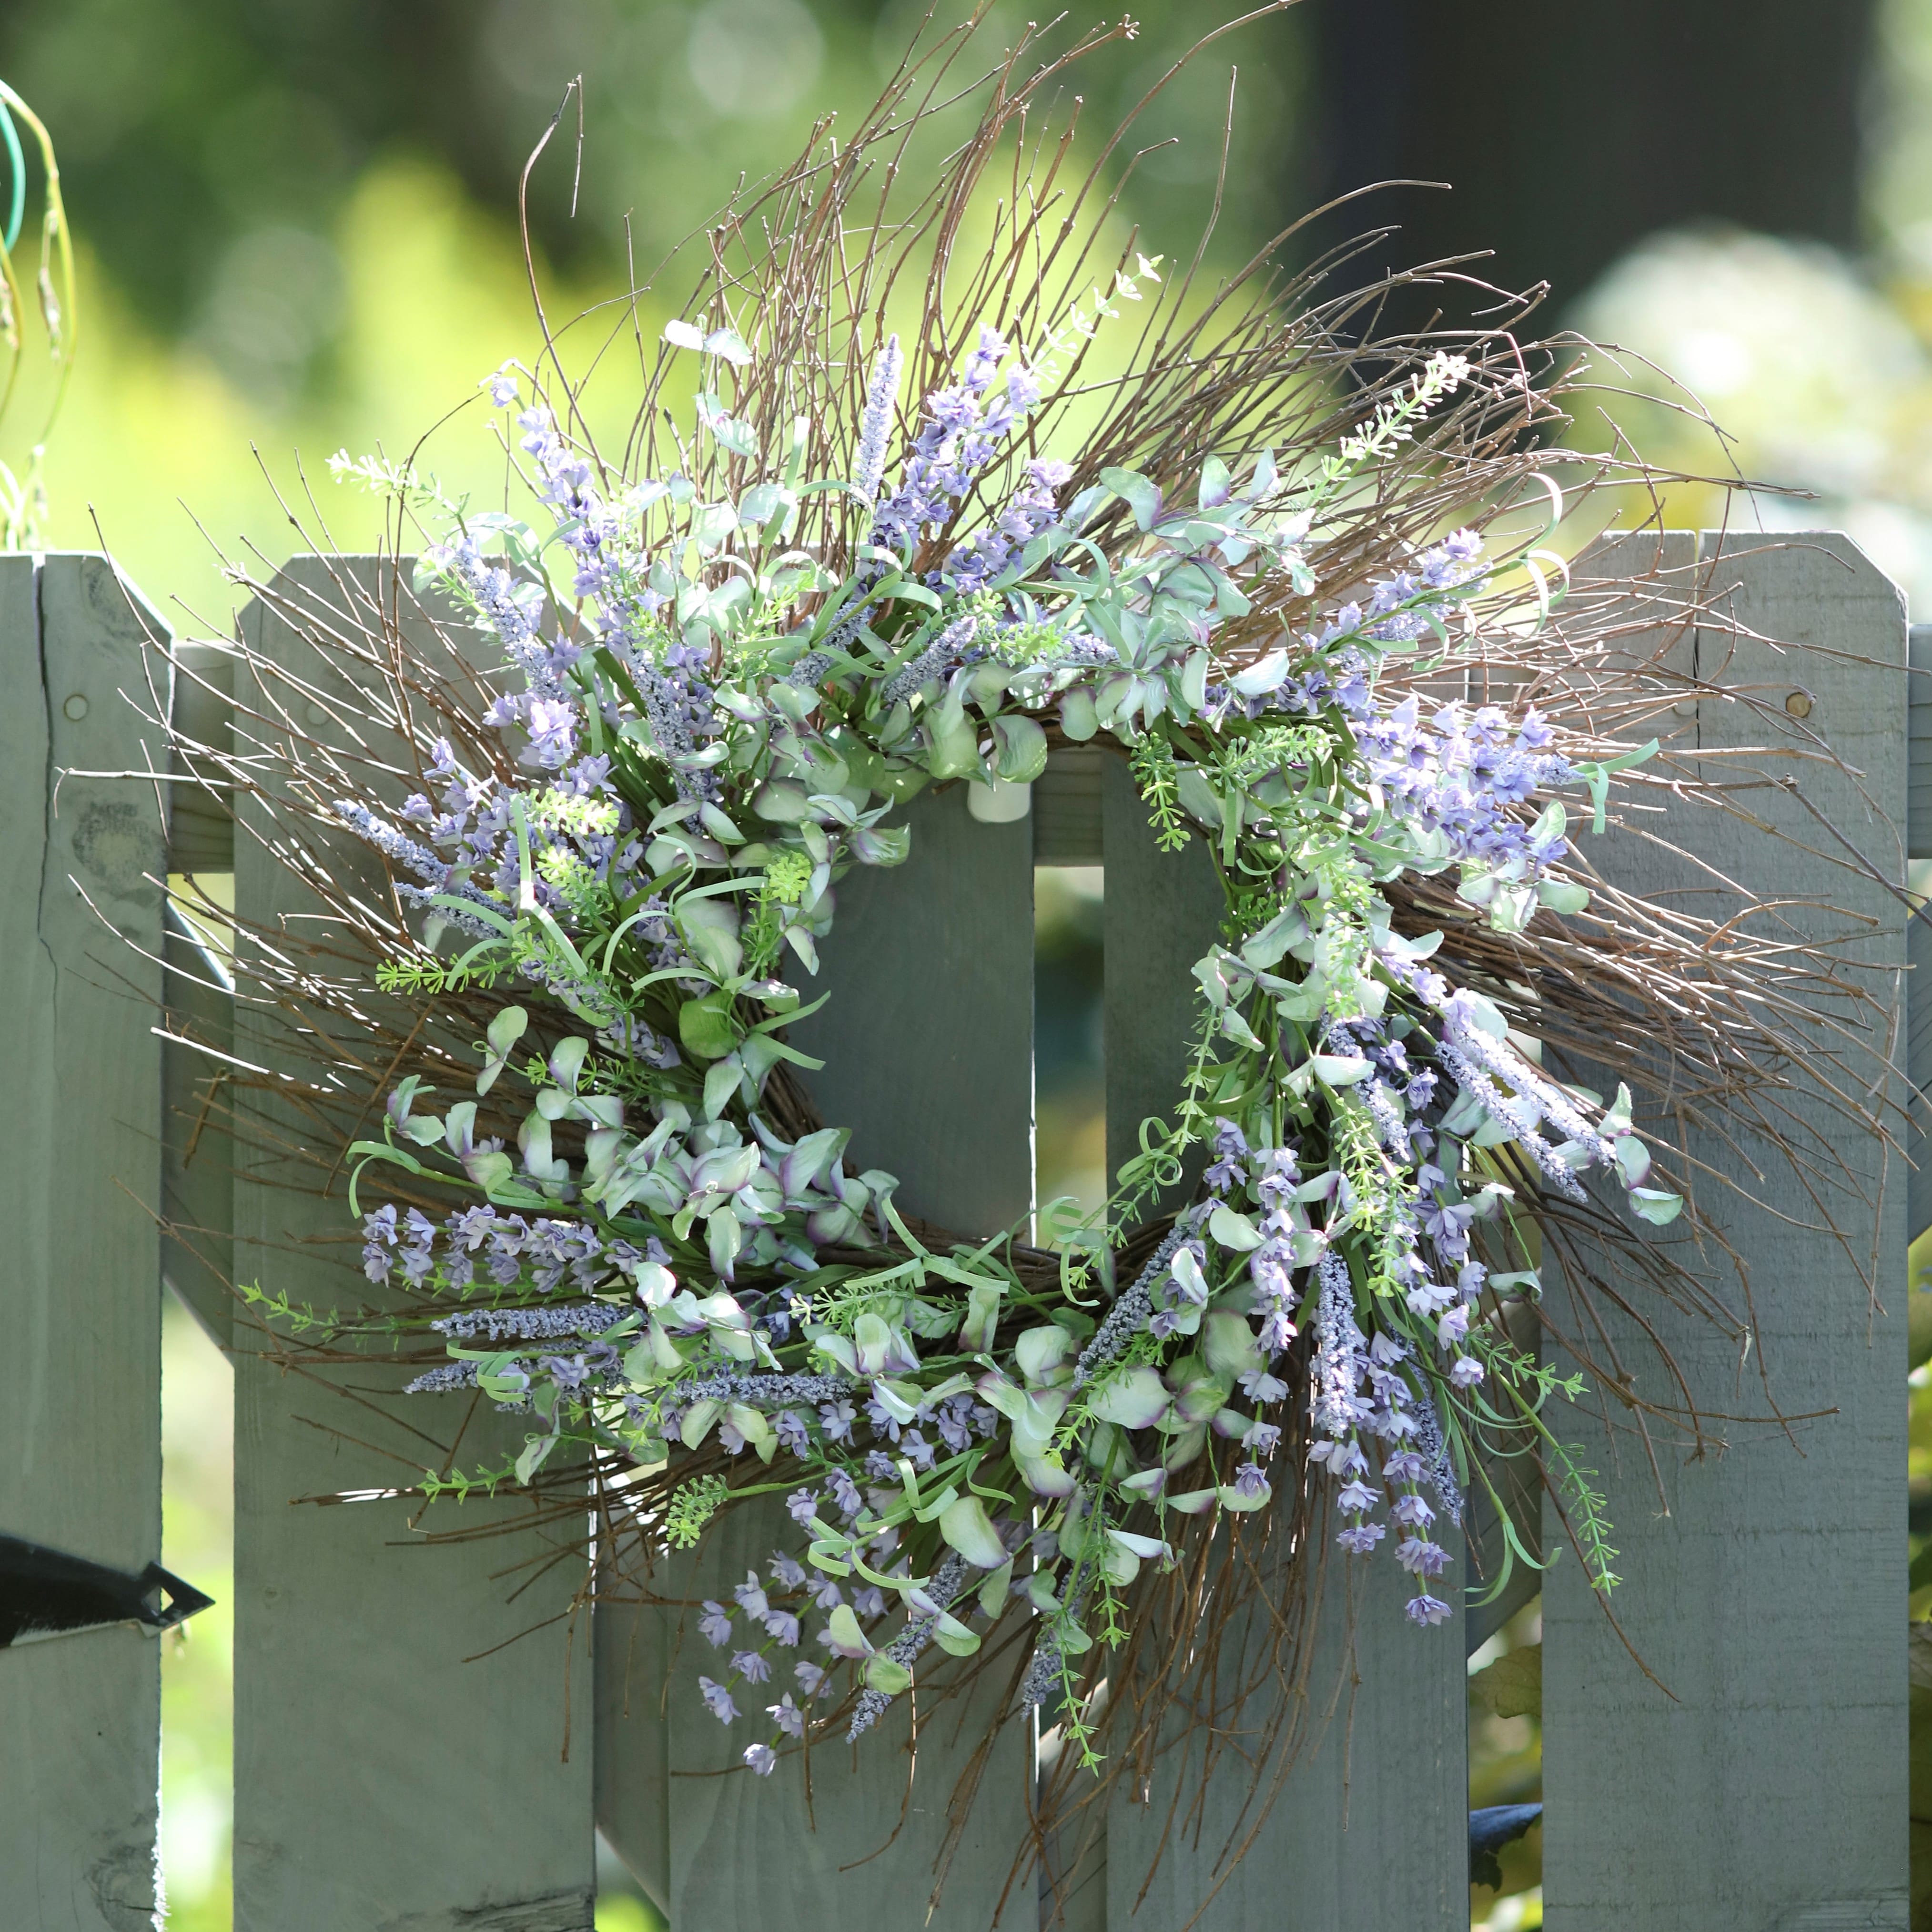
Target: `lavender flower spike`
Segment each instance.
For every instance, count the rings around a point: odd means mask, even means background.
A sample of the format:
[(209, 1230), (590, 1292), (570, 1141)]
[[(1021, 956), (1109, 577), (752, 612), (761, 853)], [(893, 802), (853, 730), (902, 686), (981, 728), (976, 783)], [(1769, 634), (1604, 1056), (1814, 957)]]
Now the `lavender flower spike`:
[(872, 371), (859, 434), (853, 493), (871, 511), (875, 506), (886, 464), (888, 440), (895, 419), (903, 357), (897, 333), (889, 336)]

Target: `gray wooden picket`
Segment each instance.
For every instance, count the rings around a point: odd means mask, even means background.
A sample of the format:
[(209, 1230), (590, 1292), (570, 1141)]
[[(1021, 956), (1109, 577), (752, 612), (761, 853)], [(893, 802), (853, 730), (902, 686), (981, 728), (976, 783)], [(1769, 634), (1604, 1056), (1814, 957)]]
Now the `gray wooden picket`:
[[(1892, 1160), (1874, 1233), (1867, 1208), (1840, 1200), (1850, 1244), (1807, 1227), (1788, 1177), (1774, 1177), (1765, 1207), (1726, 1206), (1714, 1185), (1706, 1194), (1751, 1273), (1754, 1348), (1771, 1383), (1704, 1322), (1660, 1304), (1648, 1310), (1704, 1405), (1735, 1414), (1806, 1416), (1787, 1443), (1774, 1426), (1719, 1422), (1730, 1453), (1698, 1464), (1659, 1447), (1669, 1516), (1662, 1514), (1643, 1447), (1627, 1426), (1609, 1436), (1594, 1405), (1569, 1410), (1563, 1428), (1600, 1471), (1622, 1553), (1616, 1609), (1622, 1632), (1657, 1681), (1638, 1672), (1568, 1555), (1549, 1573), (1543, 1597), (1545, 1922), (1556, 1932), (1640, 1924), (1662, 1932), (1906, 1926), (1905, 1418), (1905, 1175)], [(1861, 775), (1858, 789), (1839, 771), (1775, 744), (1744, 705), (1708, 696), (1695, 702), (1694, 746), (1748, 811), (1791, 836), (1783, 845), (1708, 812), (1667, 816), (1663, 835), (1694, 836), (1702, 872), (1648, 840), (1622, 840), (1612, 861), (1618, 881), (1707, 913), (1722, 902), (1712, 873), (1778, 897), (1802, 930), (1806, 900), (1870, 918), (1847, 957), (1880, 968), (1904, 965), (1898, 828), (1906, 822), (1905, 625), (1898, 593), (1842, 536), (1748, 537), (1705, 538), (1702, 593), (1725, 604), (1739, 634), (1704, 627), (1686, 642), (1690, 675), (1810, 699), (1808, 725)], [(1796, 1109), (1876, 1190), (1881, 1161), (1816, 1101), (1799, 1095)], [(1749, 1187), (1748, 1152), (1708, 1135), (1696, 1155)], [(1609, 1324), (1641, 1392), (1664, 1393), (1628, 1324)], [(1864, 876), (1806, 806), (1844, 829), (1871, 867)], [(1882, 1092), (1886, 1041), (1847, 1077)], [(1796, 660), (1764, 638), (1822, 648)], [(1860, 1268), (1876, 1268), (1869, 1307)]]
[[(138, 690), (145, 625), (163, 629), (102, 558), (64, 554), (0, 557), (0, 641), (16, 676), (15, 698), (0, 709), (0, 774), (8, 829), (0, 880), (1, 1031), (13, 1121), (4, 1179), (8, 1265), (0, 1272), (0, 1324), (9, 1339), (10, 1385), (0, 1412), (0, 1529), (85, 1558), (136, 1572), (160, 1555), (159, 1054), (149, 1030), (160, 993), (162, 822), (158, 788), (67, 777), (64, 771), (160, 769), (160, 736), (120, 695)], [(0, 1925), (129, 1932), (150, 1924), (156, 1901), (160, 1657), (152, 1639), (124, 1627), (0, 1651)]]
[[(1248, 1711), (1249, 1750), (1224, 1752), (1198, 1813), (1173, 1813), (1174, 1765), (1144, 1794), (1120, 1782), (1106, 1815), (1107, 1932), (1186, 1925), (1203, 1897), (1216, 1891), (1200, 1932), (1226, 1932), (1264, 1921), (1288, 1932), (1376, 1932), (1388, 1925), (1443, 1926), (1463, 1921), (1467, 1898), (1466, 1737), (1461, 1615), (1427, 1632), (1407, 1627), (1393, 1571), (1338, 1561), (1324, 1564), (1303, 1708), (1291, 1738), (1307, 1746), (1265, 1816), (1258, 1815), (1255, 1788), (1273, 1789), (1275, 1764), (1257, 1762), (1262, 1714)], [(1170, 1113), (1179, 1092), (1197, 1008), (1191, 967), (1216, 938), (1224, 900), (1206, 849), (1196, 842), (1176, 855), (1160, 852), (1123, 758), (1108, 758), (1103, 782), (1106, 934), (1105, 1047), (1109, 1167), (1138, 1152), (1141, 1122)], [(1389, 1859), (1371, 1849), (1394, 1818), (1402, 1820), (1403, 1855)], [(1238, 1648), (1225, 1667), (1236, 1684), (1252, 1681), (1255, 1660)], [(1460, 1604), (1460, 1566), (1444, 1578), (1444, 1599)], [(1246, 1843), (1246, 1855), (1228, 1871), (1229, 1850)]]
[[(510, 1599), (542, 1547), (515, 1504), (464, 1505), (464, 1525), (491, 1520), (506, 1537), (426, 1549), (400, 1502), (322, 1509), (291, 1501), (406, 1482), (437, 1453), (359, 1394), (394, 1378), (370, 1366), (350, 1375), (290, 1372), (256, 1324), (236, 1322), (236, 1925), (584, 1932), (594, 1819), (686, 1932), (729, 1932), (759, 1920), (820, 1932), (844, 1921), (922, 1924), (976, 1713), (922, 1708), (917, 1776), (909, 1783), (904, 1710), (856, 1757), (841, 1744), (814, 1749), (808, 1799), (789, 1763), (770, 1780), (718, 1774), (759, 1734), (694, 1713), (684, 1693), (702, 1642), (676, 1606), (604, 1609), (573, 1624), (568, 1564)], [(1580, 1406), (1565, 1418), (1608, 1491), (1629, 1580), (1616, 1605), (1625, 1633), (1676, 1701), (1647, 1683), (1564, 1558), (1545, 1591), (1545, 1922), (1666, 1927), (1904, 1926), (1903, 1239), (1932, 1218), (1932, 1188), (1886, 1179), (1875, 1276), (1885, 1308), (1867, 1312), (1852, 1261), (1822, 1238), (1758, 1213), (1730, 1218), (1729, 1237), (1752, 1261), (1757, 1341), (1802, 1454), (1771, 1429), (1724, 1424), (1728, 1456), (1664, 1471), (1672, 1515), (1658, 1516), (1647, 1462)], [(164, 1273), (218, 1336), (233, 1277), (326, 1306), (364, 1293), (340, 1185), (316, 1197), (279, 1187), (258, 1155), (231, 1173), (205, 1064), (156, 1036), (166, 977), (169, 1031), (225, 1044), (244, 1059), (278, 1064), (273, 1028), (233, 1009), (190, 933), (166, 926), (158, 787), (53, 775), (160, 766), (159, 736), (115, 696), (141, 690), (143, 628), (164, 634), (100, 559), (0, 558), (0, 643), (17, 666), (36, 664), (42, 699), (0, 717), (0, 781), (11, 788), (5, 1008), (22, 1132), (9, 1164), (14, 1265), (0, 1283), (16, 1349), (0, 1528), (138, 1568), (158, 1553), (158, 1303)], [(1033, 864), (1105, 864), (1108, 1142), (1111, 1165), (1136, 1151), (1142, 1117), (1172, 1104), (1194, 990), (1187, 968), (1212, 934), (1220, 897), (1198, 851), (1161, 855), (1120, 760), (1096, 750), (1060, 754), (1036, 792), (1036, 818), (990, 827), (970, 819), (957, 789), (915, 801), (914, 859), (844, 882), (820, 984), (836, 995), (797, 1042), (827, 1063), (812, 1081), (828, 1119), (854, 1124), (856, 1164), (904, 1175), (911, 1212), (971, 1232), (1018, 1219), (1030, 1203), (1031, 882)], [(1399, 1592), (1373, 1564), (1326, 1570), (1304, 1734), (1319, 1741), (1276, 1795), (1202, 1930), (1265, 1923), (1295, 1929), (1463, 1924), (1466, 1853), (1461, 1621), (1418, 1634), (1400, 1621)], [(128, 1629), (0, 1652), (0, 1925), (145, 1925), (153, 1909), (158, 1680), (154, 1645)], [(1906, 649), (1896, 595), (1842, 537), (1716, 541), (1672, 536), (1666, 568), (1701, 557), (1762, 638), (1810, 641), (1841, 654), (1794, 660), (1726, 639), (1727, 678), (1802, 685), (1812, 722), (1910, 842), (1932, 857), (1932, 703), (1900, 690)], [(1165, 1827), (1163, 1768), (1146, 1792), (1124, 1786), (1054, 1849), (1036, 1915), (1067, 1932), (1179, 1932), (1250, 1827), (1256, 1778), (1226, 1753), (1194, 1826), (1172, 1835), (1150, 1884), (1153, 1844)], [(1888, 965), (1906, 957), (1890, 835), (1854, 810), (1845, 780), (1802, 767), (1802, 789), (1766, 782), (1748, 809), (1810, 837), (1804, 799), (1846, 827), (1879, 877), (1793, 849), (1728, 841), (1706, 813), (1700, 850), (1748, 883), (1868, 911), (1859, 958)], [(1011, 1723), (985, 1765), (935, 1915), (945, 1927), (1030, 1924), (1032, 1896), (1005, 1893), (1011, 1849), (1024, 1831), (1034, 1747), (1029, 1726)], [(238, 841), (207, 801), (173, 794), (167, 870), (234, 873), (244, 922), (272, 924), (304, 910), (245, 809)], [(666, 1595), (722, 1595), (772, 1544), (769, 1524), (746, 1520), (662, 1576)], [(1744, 1376), (1707, 1331), (1666, 1316), (1665, 1335), (1710, 1402), (1762, 1411), (1754, 1360)], [(292, 563), (278, 589), (322, 607), (408, 593), (374, 560)], [(205, 729), (227, 660), (203, 646), (183, 652), (177, 714)], [(1753, 742), (1739, 708), (1706, 699), (1682, 727), (1704, 752)], [(1606, 840), (1619, 881), (1662, 890), (1678, 882), (1656, 847)], [(302, 646), (272, 609), (251, 607), (251, 643), (316, 682)], [(462, 1439), (471, 1463), (515, 1443), (505, 1423), (474, 1418)], [(1682, 669), (1710, 675), (1715, 633), (1686, 637)], [(1645, 568), (1660, 552), (1600, 554), (1605, 574)], [(1756, 782), (1801, 769), (1786, 759), (1744, 759)], [(164, 1251), (152, 1210), (196, 1231)], [(1932, 1053), (1910, 1055), (1915, 1078), (1932, 1084)]]
[[(826, 1065), (808, 1080), (827, 1120), (856, 1125), (848, 1166), (886, 1165), (905, 1178), (898, 1204), (910, 1214), (963, 1232), (984, 1232), (1024, 1221), (1032, 1204), (1032, 857), (1028, 824), (980, 825), (958, 789), (911, 804), (912, 858), (892, 871), (856, 870), (839, 885), (837, 923), (824, 948), (820, 984), (835, 990), (829, 1005), (790, 1030), (795, 1044)], [(789, 1762), (769, 1780), (719, 1775), (766, 1726), (752, 1699), (751, 1721), (724, 1729), (701, 1709), (688, 1687), (699, 1639), (694, 1616), (621, 1607), (598, 1613), (599, 1822), (681, 1932), (734, 1932), (751, 1923), (922, 1922), (935, 1861), (948, 1847), (954, 1790), (988, 1711), (978, 1692), (964, 1723), (952, 1702), (921, 1715), (916, 1779), (906, 1750), (909, 1714), (902, 1700), (860, 1754), (831, 1742), (812, 1751), (809, 1809), (800, 1770)], [(932, 1926), (971, 1932), (991, 1924), (1026, 1823), (1025, 1728), (1006, 1726), (982, 1767)], [(728, 1596), (792, 1527), (774, 1508), (722, 1524), (692, 1563), (664, 1564), (658, 1588), (689, 1601)], [(681, 1644), (685, 1666), (664, 1717), (651, 1670)]]
[[(593, 1888), (588, 1635), (569, 1615), (575, 1579), (539, 1531), (516, 1528), (517, 1503), (481, 1499), (434, 1508), (427, 1529), (502, 1528), (506, 1535), (424, 1548), (411, 1506), (399, 1500), (329, 1508), (291, 1505), (295, 1498), (413, 1483), (460, 1429), (459, 1456), (467, 1467), (498, 1461), (524, 1435), (488, 1411), (465, 1417), (460, 1396), (400, 1415), (368, 1396), (400, 1387), (402, 1372), (358, 1364), (352, 1370), (290, 1372), (261, 1324), (236, 1321), (235, 1897), (237, 1932), (366, 1932), (374, 1925), (499, 1932), (589, 1932)], [(294, 1105), (268, 1105), (252, 1094), (237, 1121), (242, 1155), (235, 1180), (236, 1272), (323, 1309), (364, 1297), (341, 1176), (323, 1188), (297, 1166), (258, 1150), (284, 1136), (314, 1146), (316, 1130)], [(274, 608), (257, 602), (242, 613), (244, 634), (289, 681), (237, 691), (238, 730), (270, 744), (292, 726), (324, 737), (344, 673), (320, 660)], [(283, 572), (276, 592), (316, 614), (398, 609), (409, 626), (410, 594), (376, 559), (302, 559)], [(262, 842), (273, 831), (252, 801), (241, 810), (234, 857), (238, 921), (276, 932), (313, 909)], [(237, 1056), (292, 1074), (280, 1022), (244, 1007), (236, 1016)], [(357, 843), (346, 837), (322, 848), (331, 867), (370, 870)]]

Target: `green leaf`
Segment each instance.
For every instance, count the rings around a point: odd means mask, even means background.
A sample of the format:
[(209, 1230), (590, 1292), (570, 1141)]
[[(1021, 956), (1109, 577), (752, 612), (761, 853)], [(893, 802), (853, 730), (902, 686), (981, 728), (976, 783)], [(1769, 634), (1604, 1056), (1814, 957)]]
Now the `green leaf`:
[(1469, 1693), (1476, 1702), (1502, 1719), (1528, 1714), (1541, 1719), (1543, 1654), (1540, 1642), (1512, 1650), (1468, 1678)]
[(1100, 481), (1129, 505), (1141, 530), (1150, 530), (1159, 518), (1162, 503), (1161, 492), (1150, 480), (1138, 473), (1124, 467), (1107, 467), (1100, 472)]
[(1678, 1218), (1683, 1205), (1682, 1197), (1674, 1192), (1636, 1187), (1629, 1191), (1632, 1210), (1640, 1218), (1653, 1225), (1667, 1225)]
[(738, 1042), (732, 1016), (733, 996), (728, 990), (719, 989), (699, 998), (686, 1001), (679, 1011), (678, 1024), (680, 1041), (693, 1056), (703, 1060), (719, 1060), (730, 1054)]

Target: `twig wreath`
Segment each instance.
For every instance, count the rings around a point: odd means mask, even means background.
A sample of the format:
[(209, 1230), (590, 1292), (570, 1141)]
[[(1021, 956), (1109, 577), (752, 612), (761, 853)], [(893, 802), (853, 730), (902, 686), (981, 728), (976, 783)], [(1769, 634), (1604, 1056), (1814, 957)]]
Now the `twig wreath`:
[[(1132, 1757), (1183, 1693), (1165, 1655), (1123, 1688), (1145, 1630), (1232, 1615), (1268, 1539), (1309, 1566), (1361, 1558), (1430, 1626), (1472, 1487), (1492, 1484), (1498, 1453), (1538, 1456), (1592, 1581), (1613, 1582), (1609, 1527), (1583, 1469), (1544, 1420), (1552, 1391), (1582, 1386), (1512, 1336), (1552, 1254), (1574, 1285), (1613, 1262), (1667, 1289), (1682, 1267), (1642, 1224), (1680, 1216), (1685, 1188), (1657, 1177), (1628, 1084), (1606, 1101), (1561, 1071), (1584, 1056), (1626, 1075), (1654, 1109), (1679, 1086), (1775, 1134), (1775, 1096), (1807, 1050), (1778, 1030), (1804, 999), (1804, 962), (1595, 879), (1577, 843), (1667, 753), (1641, 729), (1679, 693), (1642, 634), (1586, 594), (1565, 600), (1580, 505), (1621, 484), (1652, 514), (1655, 479), (1634, 463), (1580, 455), (1560, 442), (1577, 347), (1484, 329), (1378, 338), (1389, 286), (1324, 295), (1324, 265), (1277, 275), (1264, 258), (1211, 288), (1117, 233), (1102, 185), (1113, 137), (1083, 182), (1045, 117), (1068, 65), (1120, 30), (1046, 59), (1030, 35), (976, 91), (978, 123), (935, 169), (908, 166), (957, 98), (948, 75), (970, 28), (910, 61), (843, 145), (818, 137), (795, 165), (733, 205), (678, 320), (638, 336), (643, 398), (621, 455), (601, 446), (556, 345), (487, 380), (525, 512), (476, 513), (409, 469), (346, 465), (424, 534), (417, 588), (435, 649), (372, 607), (368, 633), (288, 608), (326, 660), (364, 694), (367, 727), (348, 750), (298, 723), (289, 672), (253, 661), (230, 753), (182, 745), (190, 768), (261, 801), (290, 832), (276, 848), (328, 909), (330, 938), (301, 961), (281, 933), (241, 970), (272, 1002), (355, 1017), (349, 1082), (392, 1068), (380, 1131), (348, 1148), (368, 1278), (387, 1300), (319, 1344), (363, 1346), (401, 1332), (422, 1371), (410, 1385), (527, 1414), (514, 1465), (430, 1477), (423, 1492), (553, 1483), (561, 1516), (596, 1500), (661, 1565), (706, 1536), (721, 1512), (782, 1497), (779, 1546), (730, 1597), (706, 1602), (674, 1695), (702, 1699), (767, 1773), (820, 1736), (860, 1737), (932, 1662), (1018, 1630), (1007, 1711), (1045, 1706), (1096, 1769)], [(1172, 1116), (1144, 1129), (1103, 1209), (1064, 1228), (1056, 1252), (1020, 1225), (962, 1239), (908, 1219), (889, 1171), (848, 1171), (847, 1128), (818, 1120), (788, 1025), (837, 993), (817, 989), (818, 951), (850, 868), (903, 861), (896, 813), (926, 787), (1023, 785), (1059, 743), (1100, 741), (1130, 759), (1161, 843), (1205, 842), (1226, 891), (1220, 942), (1196, 966), (1201, 1023)], [(352, 891), (314, 825), (346, 828), (381, 855), (386, 901)], [(272, 1281), (242, 1291), (260, 1314), (292, 1313)]]

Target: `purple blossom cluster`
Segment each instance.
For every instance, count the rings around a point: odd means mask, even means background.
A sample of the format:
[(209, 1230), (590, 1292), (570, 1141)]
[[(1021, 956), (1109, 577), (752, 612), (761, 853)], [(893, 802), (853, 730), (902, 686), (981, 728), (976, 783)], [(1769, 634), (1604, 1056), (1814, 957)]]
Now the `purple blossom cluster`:
[(1408, 1446), (1421, 1429), (1420, 1399), (1402, 1369), (1410, 1354), (1408, 1345), (1384, 1330), (1366, 1338), (1355, 1317), (1353, 1284), (1345, 1260), (1331, 1248), (1317, 1266), (1318, 1293), (1310, 1390), (1312, 1418), (1318, 1435), (1309, 1456), (1340, 1485), (1335, 1501), (1347, 1521), (1336, 1540), (1352, 1554), (1369, 1555), (1384, 1537), (1387, 1527), (1370, 1519), (1382, 1500), (1369, 1480), (1375, 1473), (1364, 1450), (1364, 1434), (1393, 1446), (1383, 1453), (1381, 1478), (1393, 1492), (1388, 1513), (1400, 1531), (1396, 1561), (1418, 1582), (1418, 1594), (1407, 1604), (1408, 1615), (1419, 1624), (1438, 1624), (1450, 1615), (1449, 1606), (1430, 1594), (1426, 1583), (1448, 1568), (1449, 1553), (1427, 1535), (1436, 1515), (1419, 1489), (1430, 1472), (1422, 1456)]
[[(610, 759), (604, 755), (580, 759), (566, 769), (547, 751), (536, 761), (556, 774), (524, 821), (536, 873), (532, 887), (545, 909), (568, 915), (568, 896), (546, 882), (543, 861), (547, 853), (566, 854), (598, 882), (622, 891), (641, 862), (643, 848), (634, 833), (631, 811), (610, 781)], [(440, 866), (442, 880), (482, 876), (501, 900), (515, 903), (522, 881), (514, 810), (520, 798), (529, 807), (529, 795), (490, 777), (476, 778), (461, 765), (447, 738), (434, 741), (425, 776), (439, 798), (418, 792), (406, 798), (400, 815), (405, 822), (424, 827), (430, 840), (452, 855)], [(574, 813), (571, 808), (595, 801), (602, 809), (594, 815)]]
[[(616, 1275), (633, 1276), (646, 1261), (663, 1263), (667, 1252), (653, 1236), (642, 1251), (622, 1239), (607, 1243), (586, 1221), (556, 1217), (526, 1218), (483, 1204), (457, 1210), (439, 1224), (413, 1207), (399, 1221), (395, 1206), (387, 1204), (364, 1216), (364, 1269), (369, 1279), (379, 1284), (398, 1277), (412, 1287), (421, 1287), (436, 1274), (436, 1286), (459, 1293), (471, 1286), (480, 1266), (488, 1282), (498, 1288), (527, 1287), (548, 1296), (568, 1280), (580, 1290), (592, 1290)], [(488, 1310), (453, 1318), (455, 1321), (484, 1319)]]
[[(922, 408), (924, 418), (896, 490), (878, 506), (870, 533), (874, 543), (903, 550), (948, 521), (1040, 400), (1038, 378), (1023, 364), (1010, 371), (1002, 385), (996, 379), (1011, 347), (996, 329), (984, 324), (955, 382), (928, 395)], [(988, 524), (956, 545), (932, 581), (962, 593), (976, 590), (1005, 569), (1017, 548), (1057, 520), (1054, 491), (1070, 478), (1072, 468), (1064, 462), (1042, 460), (1028, 464), (1022, 482)]]
[(1512, 813), (1538, 792), (1570, 783), (1576, 775), (1568, 759), (1546, 750), (1554, 735), (1533, 708), (1514, 729), (1498, 708), (1484, 705), (1468, 714), (1453, 702), (1438, 708), (1426, 728), (1420, 721), (1420, 702), (1412, 694), (1384, 715), (1365, 720), (1357, 736), (1370, 775), (1390, 805), (1404, 819), (1444, 834), (1455, 855), (1496, 867), (1516, 862), (1532, 877), (1564, 855), (1569, 846), (1560, 833), (1536, 836)]

